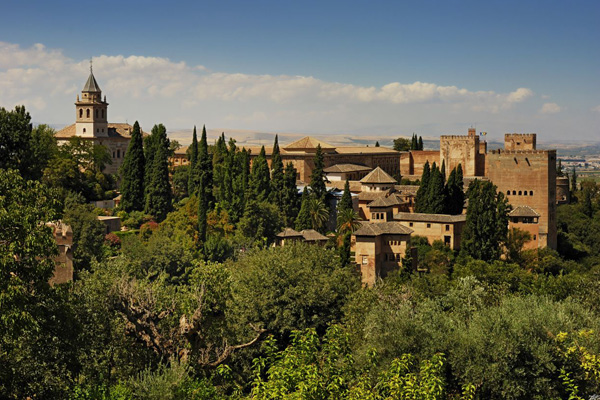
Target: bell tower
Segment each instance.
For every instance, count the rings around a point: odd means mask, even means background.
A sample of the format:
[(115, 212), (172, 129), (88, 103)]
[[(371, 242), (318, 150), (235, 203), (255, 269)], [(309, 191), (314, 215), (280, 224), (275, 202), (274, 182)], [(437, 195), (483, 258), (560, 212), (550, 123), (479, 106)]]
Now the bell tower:
[(107, 108), (108, 104), (105, 96), (102, 100), (102, 92), (93, 74), (92, 62), (90, 59), (90, 74), (86, 83), (82, 91), (81, 98), (77, 95), (76, 108), (76, 136), (91, 138), (102, 137), (108, 137)]

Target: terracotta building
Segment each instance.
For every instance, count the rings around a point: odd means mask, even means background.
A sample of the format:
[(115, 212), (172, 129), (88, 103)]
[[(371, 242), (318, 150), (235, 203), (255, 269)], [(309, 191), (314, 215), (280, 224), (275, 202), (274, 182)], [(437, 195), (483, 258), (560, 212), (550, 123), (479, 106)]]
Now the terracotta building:
[(69, 282), (73, 280), (73, 233), (71, 227), (59, 221), (47, 223), (46, 225), (52, 229), (53, 235), (54, 238), (58, 247), (58, 254), (55, 259), (55, 268), (53, 276), (50, 280), (51, 285)]
[(55, 136), (59, 144), (75, 136), (92, 141), (96, 144), (105, 146), (108, 150), (111, 157), (112, 164), (108, 164), (104, 172), (112, 174), (117, 174), (119, 169), (123, 162), (131, 138), (132, 126), (126, 123), (108, 123), (108, 104), (106, 100), (106, 96), (102, 97), (102, 92), (91, 70), (90, 74), (80, 96), (78, 94), (75, 102), (76, 114), (75, 118), (76, 122), (56, 132)]
[(524, 244), (524, 249), (535, 249), (539, 247), (539, 222), (540, 214), (532, 208), (528, 206), (518, 206), (509, 213), (509, 229), (516, 228), (528, 232), (531, 236), (531, 240)]

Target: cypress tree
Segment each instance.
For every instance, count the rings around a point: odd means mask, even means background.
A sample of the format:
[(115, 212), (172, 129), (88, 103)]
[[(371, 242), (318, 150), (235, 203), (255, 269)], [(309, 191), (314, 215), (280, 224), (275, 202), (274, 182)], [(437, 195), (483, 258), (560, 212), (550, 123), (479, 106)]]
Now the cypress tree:
[(195, 172), (197, 167), (198, 157), (198, 144), (197, 137), (196, 126), (194, 126), (192, 143), (189, 149), (189, 159), (190, 163), (188, 179), (188, 193), (190, 196), (196, 193), (198, 186), (198, 177)]
[(214, 191), (213, 195), (216, 202), (224, 202), (226, 198), (224, 191), (226, 175), (225, 164), (228, 152), (224, 132), (218, 139), (214, 147), (212, 156), (213, 176), (213, 185)]
[(351, 239), (352, 233), (348, 231), (343, 237), (341, 245), (338, 250), (340, 258), (341, 266), (344, 267), (350, 265), (351, 259)]
[(295, 229), (299, 231), (306, 229), (312, 229), (312, 224), (310, 212), (310, 200), (311, 196), (308, 193), (307, 187), (305, 187), (303, 191), (300, 210), (297, 216), (295, 223)]
[(145, 165), (145, 159), (144, 154), (142, 133), (138, 122), (136, 121), (134, 124), (130, 142), (127, 150), (123, 164), (121, 168), (122, 180), (121, 189), (122, 199), (119, 207), (126, 212), (137, 211), (142, 211), (144, 208), (144, 195), (145, 189), (144, 185)]
[(508, 214), (510, 207), (503, 193), (498, 193), (495, 185), (488, 181), (475, 180), (470, 185), (467, 193), (469, 200), (465, 227), (461, 244), (461, 252), (476, 259), (487, 261), (497, 260), (502, 252), (502, 245), (506, 242), (508, 231)]
[(169, 155), (169, 140), (164, 125), (160, 124), (152, 129), (157, 133), (154, 145), (156, 152), (153, 159), (152, 172), (150, 179), (145, 208), (146, 213), (154, 216), (158, 222), (163, 221), (172, 208), (172, 199), (171, 186), (169, 180), (168, 155)]
[(442, 177), (445, 183), (446, 179), (446, 173), (445, 160), (442, 160), (442, 165), (440, 170)]
[(144, 148), (145, 166), (144, 181), (145, 185), (144, 192), (144, 204), (148, 203), (147, 202), (148, 193), (150, 189), (150, 184), (151, 180), (155, 154), (156, 154), (156, 144), (158, 140), (159, 133), (157, 124), (156, 126), (155, 124), (151, 131), (150, 135), (143, 139)]
[(337, 206), (337, 209), (338, 213), (344, 210), (351, 209), (353, 209), (353, 207), (350, 189), (349, 185), (349, 181), (346, 179), (346, 180), (343, 193), (341, 198)]
[(208, 201), (206, 201), (206, 197), (202, 195), (204, 191), (204, 185), (205, 181), (201, 178), (198, 192), (200, 196), (198, 203), (198, 239), (200, 243), (204, 243), (206, 241), (207, 225)]
[(425, 213), (438, 214), (444, 213), (446, 207), (446, 203), (447, 197), (445, 191), (444, 181), (442, 177), (442, 174), (434, 162), (431, 174), (428, 190), (427, 197), (427, 207)]
[(418, 150), (418, 146), (417, 137), (415, 133), (413, 133), (411, 140), (411, 150)]
[(415, 213), (424, 213), (428, 208), (428, 192), (430, 177), (430, 168), (429, 163), (427, 160), (424, 166), (420, 184), (419, 188), (416, 195), (415, 202)]
[(292, 226), (298, 214), (298, 192), (296, 184), (296, 176), (297, 172), (292, 163), (288, 161), (283, 178), (282, 204), (281, 207), (283, 214), (285, 226)]
[(378, 141), (376, 141), (375, 146), (376, 147), (380, 147), (380, 145)]
[(208, 210), (212, 204), (213, 200), (213, 175), (212, 160), (208, 152), (207, 135), (205, 127), (204, 125), (198, 149), (198, 162), (197, 162), (200, 181), (202, 188), (201, 196), (205, 198), (207, 209)]
[(592, 198), (592, 189), (589, 187), (584, 185), (582, 196), (581, 211), (582, 209), (583, 214), (590, 218), (592, 218), (594, 213), (593, 211)]
[(563, 171), (561, 159), (559, 159), (557, 164), (556, 173), (557, 176), (562, 177), (563, 175)]
[(575, 168), (572, 169), (571, 180), (571, 191), (574, 195), (577, 190), (577, 175), (575, 169)]
[(454, 195), (452, 199), (454, 206), (453, 214), (462, 214), (463, 212), (465, 197), (464, 189), (463, 172), (461, 164), (456, 167), (455, 188)]
[(324, 159), (322, 151), (320, 144), (317, 146), (316, 153), (314, 159), (314, 167), (311, 173), (310, 180), (310, 186), (311, 190), (318, 199), (324, 200), (326, 193), (326, 187), (324, 179), (325, 175), (324, 170)]
[(421, 136), (419, 136), (418, 143), (418, 150), (424, 150), (423, 141)]
[(278, 137), (276, 134), (274, 143), (273, 148), (271, 167), (271, 177), (270, 200), (271, 202), (279, 207), (283, 206), (284, 177), (284, 168), (283, 163), (281, 158), (280, 149), (278, 143)]
[(256, 201), (261, 202), (268, 199), (270, 188), (269, 167), (266, 158), (266, 153), (263, 145), (259, 154), (254, 160), (252, 164), (251, 185), (252, 192)]

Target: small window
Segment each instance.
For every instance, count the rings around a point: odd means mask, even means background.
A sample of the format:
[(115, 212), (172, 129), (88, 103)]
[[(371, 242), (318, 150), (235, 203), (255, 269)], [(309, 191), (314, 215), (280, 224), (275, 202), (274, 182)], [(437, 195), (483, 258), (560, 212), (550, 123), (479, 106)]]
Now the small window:
[(113, 150), (112, 157), (115, 158), (115, 153)]
[(87, 132), (86, 131), (86, 128), (83, 128), (83, 133)]
[(429, 222), (427, 225), (427, 228), (431, 228), (431, 224)]
[(104, 118), (104, 110), (101, 110), (101, 118)]
[(516, 191), (514, 189), (512, 193), (514, 195), (516, 195)]
[(533, 196), (533, 191), (531, 191), (529, 192), (530, 196)]
[(86, 112), (86, 118), (89, 118), (90, 116), (90, 109), (87, 109)]
[(362, 259), (362, 264), (365, 265), (368, 263), (368, 256), (364, 256), (363, 254)]
[(95, 110), (95, 118), (98, 118), (98, 110)]
[(523, 194), (526, 196), (528, 195), (528, 192), (526, 191), (525, 190)]
[(510, 195), (510, 190), (508, 190), (507, 193), (507, 195)]
[(519, 190), (518, 195), (522, 195), (522, 191), (520, 191)]
[(410, 222), (409, 225), (411, 227), (413, 227), (413, 222)]
[(448, 231), (450, 230), (450, 225), (446, 224), (448, 225), (445, 225), (445, 230)]
[(537, 235), (533, 235), (533, 240), (537, 240)]
[(83, 116), (83, 109), (79, 109), (79, 118), (82, 118)]
[(118, 149), (117, 152), (117, 158), (120, 158), (120, 149)]
[(401, 260), (401, 256), (400, 254), (396, 254), (396, 262), (400, 262)]

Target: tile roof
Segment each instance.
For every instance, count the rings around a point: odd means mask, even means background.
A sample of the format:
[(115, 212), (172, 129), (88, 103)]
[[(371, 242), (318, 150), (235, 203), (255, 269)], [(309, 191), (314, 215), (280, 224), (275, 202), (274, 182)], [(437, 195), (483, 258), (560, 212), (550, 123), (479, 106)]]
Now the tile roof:
[(387, 207), (391, 207), (397, 205), (406, 204), (407, 202), (403, 200), (396, 194), (392, 193), (391, 195), (387, 196), (380, 197), (374, 200), (367, 205), (367, 207), (372, 208)]
[(319, 144), (322, 149), (334, 149), (335, 147), (312, 137), (307, 136), (294, 142), (283, 147), (284, 149), (289, 150), (297, 150), (316, 149)]
[[(129, 139), (131, 135), (133, 128), (132, 126), (126, 123), (108, 123), (108, 137)], [(76, 136), (76, 124), (72, 124), (54, 133), (57, 139), (67, 139)], [(148, 136), (149, 134), (142, 131), (142, 136)]]
[(349, 146), (343, 146), (339, 147), (335, 147), (336, 153), (341, 154), (397, 154), (400, 158), (400, 152), (392, 149), (383, 147)]
[(336, 164), (331, 166), (324, 169), (323, 171), (326, 173), (343, 173), (352, 172), (369, 171), (373, 168), (367, 166), (356, 164)]
[(399, 222), (393, 221), (389, 221), (387, 222), (363, 222), (358, 230), (354, 232), (354, 236), (376, 236), (388, 234), (394, 234), (409, 235), (414, 231)]
[(517, 207), (509, 213), (510, 218), (511, 217), (540, 217), (539, 213), (529, 206), (523, 205)]
[(360, 180), (361, 183), (397, 183), (397, 181), (382, 169), (380, 167), (376, 167), (373, 171)]
[(305, 229), (307, 230), (302, 230), (300, 233), (306, 242), (307, 241), (327, 241), (328, 239), (327, 237), (312, 229)]
[(291, 228), (285, 228), (284, 230), (276, 235), (277, 237), (282, 238), (302, 237), (302, 234), (299, 232)]
[(83, 92), (101, 92), (101, 90), (92, 72), (90, 72), (90, 74), (86, 83), (82, 91)]
[(453, 215), (441, 214), (412, 213), (401, 212), (394, 215), (394, 220), (402, 221), (425, 222), (431, 222), (450, 223), (461, 222), (466, 221), (466, 214)]
[(401, 194), (412, 194), (416, 195), (417, 192), (419, 188), (419, 185), (396, 185), (394, 186), (395, 190)]
[(381, 191), (363, 191), (358, 194), (359, 201), (372, 201), (381, 197), (383, 197), (387, 196), (391, 193), (392, 193), (391, 189), (387, 189), (389, 190)]
[[(343, 191), (345, 187), (345, 181), (340, 180), (336, 181), (332, 180), (327, 182), (326, 181), (326, 186), (334, 188)], [(362, 184), (358, 181), (349, 181), (350, 191), (353, 192), (361, 192), (362, 188)]]

